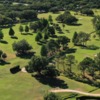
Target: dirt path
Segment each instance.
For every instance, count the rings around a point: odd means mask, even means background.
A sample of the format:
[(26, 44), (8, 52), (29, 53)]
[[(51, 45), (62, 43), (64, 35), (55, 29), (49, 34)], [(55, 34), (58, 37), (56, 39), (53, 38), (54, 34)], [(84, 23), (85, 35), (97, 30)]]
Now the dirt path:
[(63, 92), (68, 92), (80, 94), (88, 96), (100, 97), (100, 94), (96, 94), (84, 92), (76, 90), (66, 89), (52, 89), (54, 90), (50, 90), (50, 92), (56, 92), (54, 93)]

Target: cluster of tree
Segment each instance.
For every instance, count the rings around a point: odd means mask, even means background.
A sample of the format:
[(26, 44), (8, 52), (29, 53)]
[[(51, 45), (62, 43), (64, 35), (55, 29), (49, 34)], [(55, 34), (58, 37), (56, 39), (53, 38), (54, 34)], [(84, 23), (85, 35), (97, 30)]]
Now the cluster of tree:
[(44, 100), (61, 100), (61, 98), (57, 95), (54, 93), (48, 93), (50, 94), (46, 94), (44, 97)]
[(30, 45), (27, 41), (23, 39), (23, 40), (16, 42), (15, 41), (12, 45), (13, 50), (17, 52), (17, 54), (24, 54), (28, 52), (28, 51), (32, 49), (32, 45), (31, 47)]
[(94, 14), (94, 12), (90, 9), (82, 9), (81, 12), (82, 14), (86, 14), (88, 16), (93, 16)]
[(7, 12), (3, 14), (1, 12), (0, 16), (0, 20), (1, 18), (0, 23), (1, 23), (0, 26), (3, 27), (10, 26), (15, 23), (22, 22), (32, 21), (37, 19), (37, 12), (33, 10), (24, 10), (22, 11), (13, 11)]
[(58, 52), (61, 51), (69, 49), (68, 48), (68, 44), (70, 41), (70, 39), (68, 37), (64, 36), (59, 36), (56, 40), (52, 39), (51, 39), (44, 45), (42, 45), (41, 50), (42, 51), (40, 51), (42, 56), (49, 56), (49, 57), (54, 55)]
[(31, 59), (31, 60), (27, 66), (26, 65), (26, 70), (29, 72), (34, 73), (32, 72), (37, 72), (38, 75), (43, 75), (47, 77), (51, 77), (54, 78), (60, 75), (59, 71), (58, 71), (54, 65), (50, 65), (49, 62), (48, 58), (47, 57), (39, 56), (33, 56)]
[[(25, 10), (25, 8), (34, 10), (45, 11), (45, 12), (50, 11), (56, 11), (58, 8), (58, 10), (69, 9), (74, 10), (78, 10), (82, 8), (100, 8), (99, 0), (93, 1), (95, 0), (80, 0), (82, 1), (78, 0), (75, 1), (71, 0), (66, 0), (68, 1), (64, 0), (62, 3), (62, 0), (56, 0), (58, 1), (50, 0), (41, 0), (43, 1), (39, 0), (38, 1), (37, 3), (37, 0), (22, 0), (24, 1), (20, 0), (14, 0), (16, 1), (11, 0), (7, 0), (7, 2), (3, 2), (4, 1), (0, 0), (1, 1), (11, 9), (18, 8), (15, 10), (20, 9), (21, 11), (24, 7)], [(18, 5), (13, 5), (13, 1), (14, 3), (15, 1), (19, 3)], [(23, 4), (25, 4), (29, 5), (27, 6)], [(2, 9), (5, 9), (2, 7), (1, 5)], [(15, 6), (17, 7), (14, 7)]]
[(47, 20), (43, 18), (35, 22), (31, 23), (30, 24), (30, 29), (33, 30), (34, 30), (34, 32), (40, 31), (44, 30), (44, 29), (48, 24), (48, 20)]
[(46, 40), (51, 36), (52, 38), (55, 34), (55, 30), (53, 26), (47, 26), (43, 32), (43, 35), (42, 32), (38, 32), (36, 35), (35, 39), (38, 43), (42, 38), (42, 40)]
[(0, 27), (7, 26), (12, 24), (12, 19), (3, 15), (0, 14)]
[(78, 19), (74, 16), (71, 15), (69, 11), (65, 11), (63, 14), (59, 15), (56, 19), (58, 21), (69, 25), (73, 25), (77, 23)]
[[(69, 55), (63, 58), (62, 63), (64, 70), (64, 75), (68, 77), (76, 80), (79, 81), (94, 85), (95, 86), (100, 86), (100, 81), (99, 83), (97, 79), (99, 79), (100, 77), (99, 78), (100, 72), (100, 53), (96, 53), (98, 54), (94, 57), (94, 59), (89, 57), (85, 57), (82, 61), (77, 64), (77, 61), (75, 60), (75, 56), (71, 55)], [(79, 65), (77, 66), (81, 72), (81, 73), (80, 77), (78, 73), (77, 75), (76, 73), (72, 71), (72, 67), (76, 65)]]
[(92, 21), (95, 29), (96, 31), (96, 33), (99, 37), (100, 39), (100, 16), (95, 16)]
[(86, 46), (87, 41), (90, 39), (90, 34), (88, 34), (84, 32), (78, 32), (80, 33), (75, 32), (73, 36), (72, 41), (74, 44), (75, 45), (81, 45)]
[(26, 24), (25, 28), (25, 30), (21, 24), (19, 27), (19, 32), (20, 30), (21, 34), (25, 31), (26, 33), (29, 32), (29, 28)]
[(82, 72), (82, 75), (85, 76), (85, 73), (88, 72), (91, 76), (95, 77), (93, 76), (97, 73), (94, 72), (98, 71), (100, 76), (100, 53), (99, 53), (93, 58), (95, 59), (93, 59), (89, 57), (84, 58), (79, 64), (79, 68)]
[(7, 59), (7, 54), (5, 53), (1, 50), (0, 51), (0, 63), (1, 63), (3, 59), (4, 61), (6, 57)]

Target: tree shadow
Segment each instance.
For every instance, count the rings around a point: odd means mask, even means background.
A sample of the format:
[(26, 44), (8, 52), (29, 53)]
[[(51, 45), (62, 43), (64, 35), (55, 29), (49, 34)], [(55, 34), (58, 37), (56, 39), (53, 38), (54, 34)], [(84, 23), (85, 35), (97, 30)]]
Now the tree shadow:
[(0, 60), (0, 65), (3, 65), (10, 64), (10, 62), (7, 62), (3, 60)]
[(79, 95), (75, 93), (72, 93), (72, 94), (65, 98), (63, 99), (68, 99), (77, 97)]
[(31, 33), (22, 33), (22, 35), (34, 35)]
[(70, 33), (70, 31), (68, 30), (65, 31), (68, 33)]
[(39, 42), (36, 43), (39, 45), (43, 45), (43, 43)]
[(64, 34), (64, 32), (60, 31), (57, 32), (60, 34)]
[(72, 24), (67, 24), (70, 26), (81, 26), (83, 24), (79, 23), (76, 23)]
[(49, 37), (56, 38), (57, 38), (57, 35), (53, 35)]
[(83, 48), (87, 47), (87, 46), (80, 44), (75, 44), (75, 46), (76, 46), (85, 47)]
[(15, 74), (19, 72), (20, 71), (21, 71), (19, 64), (18, 66), (16, 66), (12, 68), (10, 68), (10, 72), (13, 74)]
[(27, 53), (20, 54), (16, 54), (16, 56), (24, 59), (30, 59), (33, 55), (34, 57), (35, 52), (25, 52)]
[(19, 39), (17, 38), (19, 37), (15, 36), (10, 37), (13, 39)]
[(100, 41), (100, 39), (95, 39), (96, 41)]
[(10, 25), (6, 25), (0, 26), (0, 28), (9, 28), (15, 26), (15, 24), (8, 24)]
[(88, 96), (80, 96), (82, 97), (77, 97), (76, 100), (100, 100), (100, 97), (96, 97)]
[(7, 44), (8, 44), (8, 42), (4, 40), (1, 40), (0, 43)]
[(71, 53), (75, 53), (77, 49), (75, 48), (68, 48), (70, 49), (66, 50), (67, 51), (65, 52), (70, 54)]
[(33, 76), (32, 74), (32, 77), (34, 77), (40, 82), (43, 84), (48, 85), (51, 87), (56, 88), (56, 87), (63, 88), (63, 89), (68, 88), (68, 85), (66, 83), (65, 84), (63, 80), (56, 78), (52, 78), (44, 76), (35, 75)]
[(99, 89), (100, 88), (96, 88), (90, 91), (88, 92), (90, 93), (95, 91)]

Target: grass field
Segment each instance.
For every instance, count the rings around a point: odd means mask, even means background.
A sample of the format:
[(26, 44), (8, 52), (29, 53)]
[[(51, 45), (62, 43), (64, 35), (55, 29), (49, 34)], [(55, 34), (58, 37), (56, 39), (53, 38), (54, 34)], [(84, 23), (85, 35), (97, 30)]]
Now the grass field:
[[(33, 49), (33, 51), (36, 51), (36, 55), (40, 55), (40, 50), (41, 46), (37, 45), (37, 44), (35, 41), (35, 33), (32, 34), (34, 35), (21, 35), (18, 29), (20, 24), (18, 24), (13, 27), (13, 28), (15, 31), (15, 36), (19, 37), (17, 38), (19, 39), (11, 39), (9, 35), (8, 34), (9, 28), (3, 29), (4, 37), (4, 41), (6, 41), (6, 43), (0, 43), (0, 50), (3, 50), (7, 55), (8, 56), (6, 60), (11, 64), (1, 65), (0, 66), (0, 100), (37, 100), (41, 100), (43, 99), (43, 95), (50, 89), (53, 88), (54, 83), (49, 84), (48, 81), (44, 84), (33, 77), (31, 77), (31, 75), (27, 73), (20, 72), (14, 75), (10, 74), (9, 69), (14, 66), (19, 64), (22, 68), (23, 67), (27, 64), (30, 59), (26, 59), (20, 58), (15, 56), (15, 52), (12, 49), (12, 44), (14, 41), (18, 41), (24, 39), (25, 39), (32, 45)], [(63, 32), (66, 34), (61, 34), (55, 33), (58, 35), (63, 35), (67, 36), (71, 39), (73, 35), (73, 34), (76, 30), (78, 32), (83, 31), (87, 33), (90, 33), (94, 31), (94, 29), (91, 21), (92, 19), (92, 17), (78, 15), (75, 16), (79, 19), (79, 24), (83, 24), (79, 26), (71, 26), (65, 25), (67, 26), (63, 29), (61, 23), (60, 25), (63, 30)], [(89, 85), (74, 81), (63, 76), (60, 76), (59, 79), (64, 80), (56, 87), (60, 87), (60, 85), (64, 85), (64, 84), (69, 87), (67, 88), (74, 89), (84, 91), (86, 91), (87, 92), (95, 89), (95, 87), (89, 86)], [(77, 49), (75, 54), (74, 52), (74, 54), (77, 60), (80, 61), (85, 57), (88, 56), (93, 58), (96, 53), (100, 52), (100, 49), (96, 50), (89, 50), (83, 49), (79, 47), (73, 47)], [(40, 18), (48, 18), (49, 15), (52, 15), (54, 22), (57, 23), (55, 20), (55, 18), (59, 15), (57, 14), (48, 13), (38, 14), (39, 19)], [(94, 39), (92, 34), (91, 39), (91, 41), (88, 41), (87, 45), (94, 44), (100, 47), (100, 40), (99, 42), (98, 38)], [(96, 93), (100, 93), (100, 88), (93, 92)], [(74, 44), (70, 43), (69, 45), (72, 49), (73, 45)], [(100, 10), (99, 10), (95, 13), (100, 15)], [(59, 94), (61, 95), (67, 96), (70, 94)], [(69, 30), (70, 33), (69, 33), (65, 30)], [(74, 68), (75, 71), (77, 71), (77, 68)], [(70, 12), (73, 14), (74, 14), (74, 12)], [(60, 13), (62, 13), (61, 11)], [(51, 79), (50, 81), (52, 81)], [(74, 100), (73, 98), (72, 100)], [(44, 80), (45, 82), (45, 79)]]

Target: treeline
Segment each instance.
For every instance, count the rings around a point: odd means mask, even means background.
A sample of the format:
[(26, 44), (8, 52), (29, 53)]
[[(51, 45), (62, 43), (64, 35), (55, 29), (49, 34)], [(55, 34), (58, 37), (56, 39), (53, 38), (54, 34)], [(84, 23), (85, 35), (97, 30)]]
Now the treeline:
[(77, 8), (76, 9), (84, 7), (87, 8), (100, 8), (100, 2), (99, 4), (100, 1), (98, 0), (94, 1), (96, 0), (62, 0), (64, 1), (60, 0), (7, 0), (6, 2), (2, 0), (0, 0), (0, 2), (6, 4), (7, 3), (12, 4), (14, 2), (22, 3), (26, 3), (29, 4), (34, 5), (34, 8), (37, 7), (37, 9), (40, 8), (46, 8), (44, 7), (50, 8), (55, 7), (62, 8), (73, 9)]

